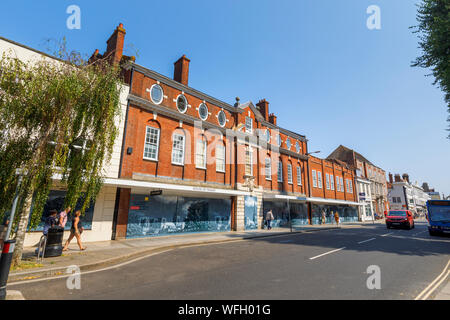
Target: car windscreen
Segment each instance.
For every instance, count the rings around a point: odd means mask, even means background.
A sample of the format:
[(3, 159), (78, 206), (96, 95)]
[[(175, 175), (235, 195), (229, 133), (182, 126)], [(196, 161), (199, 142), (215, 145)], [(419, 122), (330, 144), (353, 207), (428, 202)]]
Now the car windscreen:
[(406, 211), (390, 211), (388, 215), (389, 216), (406, 216)]
[(450, 206), (431, 206), (429, 209), (429, 216), (431, 221), (438, 222), (450, 222)]

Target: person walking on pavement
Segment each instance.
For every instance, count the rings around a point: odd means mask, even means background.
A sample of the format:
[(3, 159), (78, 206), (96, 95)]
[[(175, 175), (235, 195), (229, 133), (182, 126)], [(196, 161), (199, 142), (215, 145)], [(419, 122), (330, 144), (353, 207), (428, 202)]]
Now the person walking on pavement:
[(326, 214), (325, 210), (322, 210), (322, 224), (326, 224)]
[(48, 233), (48, 230), (58, 224), (57, 221), (57, 211), (55, 210), (51, 210), (50, 212), (50, 216), (46, 218), (43, 229), (43, 233), (46, 237)]
[(271, 230), (272, 229), (271, 225), (271, 221), (274, 220), (274, 216), (273, 215), (272, 210), (269, 210), (266, 214), (266, 218), (268, 230)]
[(338, 211), (337, 210), (334, 214), (334, 218), (337, 226), (339, 226), (340, 220), (340, 219)]
[(59, 226), (63, 228), (65, 228), (65, 226), (67, 222), (69, 213), (71, 212), (71, 207), (69, 206), (63, 211), (59, 214)]
[(83, 228), (81, 218), (81, 211), (79, 210), (77, 211), (76, 211), (74, 216), (72, 219), (72, 224), (70, 232), (70, 235), (64, 246), (63, 251), (67, 251), (70, 243), (73, 238), (76, 237), (78, 245), (80, 249), (80, 251), (84, 251), (87, 248), (82, 246), (81, 237), (82, 231), (83, 233)]

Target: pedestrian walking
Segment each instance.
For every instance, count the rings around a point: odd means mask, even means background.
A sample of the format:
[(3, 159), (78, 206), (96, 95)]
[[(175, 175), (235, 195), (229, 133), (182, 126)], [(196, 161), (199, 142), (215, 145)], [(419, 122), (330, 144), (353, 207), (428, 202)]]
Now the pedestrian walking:
[(71, 207), (69, 206), (63, 211), (59, 214), (59, 226), (63, 228), (65, 228), (65, 226), (67, 222), (69, 213), (71, 212)]
[(322, 210), (322, 224), (326, 224), (326, 214), (325, 210)]
[(334, 214), (334, 218), (337, 226), (339, 226), (340, 222), (340, 219), (338, 211), (337, 210)]
[(82, 251), (86, 250), (86, 247), (82, 247), (81, 236), (83, 229), (81, 217), (81, 211), (79, 210), (77, 211), (76, 211), (74, 216), (72, 219), (72, 224), (70, 232), (70, 235), (64, 246), (63, 251), (67, 251), (70, 243), (73, 238), (76, 237), (78, 246), (79, 246), (81, 252)]
[(272, 229), (271, 225), (271, 221), (275, 220), (274, 219), (274, 217), (272, 211), (273, 210), (269, 210), (266, 214), (266, 219), (268, 230), (271, 230)]
[(58, 214), (56, 210), (51, 210), (50, 213), (49, 217), (46, 218), (43, 229), (43, 233), (46, 237), (49, 229), (55, 227), (53, 226), (58, 225), (57, 216)]

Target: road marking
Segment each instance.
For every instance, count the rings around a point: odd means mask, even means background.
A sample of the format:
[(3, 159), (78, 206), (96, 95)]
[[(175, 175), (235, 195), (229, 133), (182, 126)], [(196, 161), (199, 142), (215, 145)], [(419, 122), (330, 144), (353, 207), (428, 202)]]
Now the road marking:
[(428, 286), (414, 299), (417, 300), (426, 300), (442, 283), (447, 277), (450, 273), (450, 270), (447, 271), (450, 265), (450, 260), (449, 260), (442, 273)]
[(415, 236), (416, 236), (423, 233), (427, 232), (427, 230), (414, 234), (412, 235)]
[[(115, 265), (107, 267), (97, 270), (93, 270), (89, 271), (81, 272), (81, 276), (88, 274), (104, 271), (105, 271), (117, 268), (136, 262), (152, 256), (157, 255), (174, 250), (175, 249), (170, 249), (166, 250), (154, 253), (140, 257)], [(24, 284), (50, 280), (61, 279), (66, 278), (72, 276), (72, 274), (69, 274), (65, 275), (38, 279), (8, 283), (7, 287)]]
[(377, 238), (372, 238), (367, 240), (359, 242), (358, 243), (358, 244), (362, 244), (367, 242), (375, 240)]
[(381, 235), (381, 237), (385, 237), (393, 233), (391, 232), (383, 235)]
[(309, 260), (313, 260), (326, 255), (339, 251), (340, 251), (346, 248), (347, 247), (343, 247), (341, 248), (327, 252), (317, 256), (310, 258), (309, 259)]

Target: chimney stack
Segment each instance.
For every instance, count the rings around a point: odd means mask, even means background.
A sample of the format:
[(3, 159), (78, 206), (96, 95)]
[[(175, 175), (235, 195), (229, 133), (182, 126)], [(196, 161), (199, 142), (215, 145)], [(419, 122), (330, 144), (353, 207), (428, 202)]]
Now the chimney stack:
[(392, 185), (393, 181), (393, 177), (392, 173), (389, 173), (389, 181)]
[(409, 175), (405, 173), (405, 174), (402, 175), (404, 181), (405, 181), (409, 184), (410, 183), (409, 179)]
[(175, 68), (174, 69), (174, 80), (186, 86), (188, 86), (189, 68), (190, 60), (184, 55), (174, 63)]
[(262, 100), (260, 100), (256, 105), (258, 108), (260, 112), (266, 121), (269, 121), (269, 102), (264, 99)]
[(123, 55), (124, 41), (126, 33), (122, 23), (119, 24), (119, 25), (111, 36), (107, 42), (107, 49), (104, 56), (109, 58), (112, 64), (116, 64), (120, 63), (121, 60)]
[(395, 182), (402, 182), (402, 180), (400, 174), (395, 174)]
[(269, 115), (269, 122), (273, 124), (273, 125), (277, 125), (277, 118), (273, 113)]

